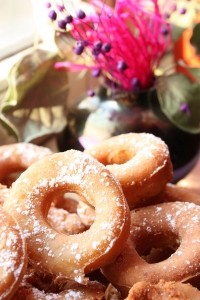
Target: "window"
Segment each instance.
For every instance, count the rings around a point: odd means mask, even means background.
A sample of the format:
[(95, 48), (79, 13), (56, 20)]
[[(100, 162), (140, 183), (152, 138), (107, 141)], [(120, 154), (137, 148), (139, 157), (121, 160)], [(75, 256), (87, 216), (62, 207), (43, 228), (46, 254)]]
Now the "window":
[(31, 0), (0, 0), (0, 8), (1, 6), (0, 15), (1, 24), (0, 29), (0, 60), (13, 54), (33, 44), (34, 37), (35, 31), (35, 25), (34, 21), (33, 10)]

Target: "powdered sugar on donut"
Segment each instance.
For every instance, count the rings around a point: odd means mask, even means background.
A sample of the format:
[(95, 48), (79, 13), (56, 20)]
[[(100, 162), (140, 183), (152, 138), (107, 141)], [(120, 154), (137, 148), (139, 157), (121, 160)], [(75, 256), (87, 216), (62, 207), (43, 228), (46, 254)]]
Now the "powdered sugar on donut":
[(8, 297), (10, 293), (13, 293), (13, 290), (16, 290), (23, 275), (26, 265), (26, 256), (25, 241), (22, 235), (21, 231), (19, 227), (11, 217), (1, 208), (0, 211), (0, 291), (1, 299)]
[(89, 149), (85, 150), (85, 152), (94, 157), (108, 168), (115, 176), (119, 181), (130, 207), (132, 208), (140, 205), (140, 201), (153, 196), (159, 193), (165, 185), (172, 177), (172, 167), (168, 147), (161, 139), (151, 134), (145, 133), (129, 133), (116, 136), (108, 139), (96, 145)]
[[(6, 207), (9, 211), (13, 211), (16, 218), (19, 222), (27, 241), (30, 259), (31, 262), (37, 261), (38, 266), (53, 272), (66, 275), (81, 282), (85, 272), (95, 269), (104, 264), (108, 261), (111, 254), (115, 256), (123, 246), (123, 242), (127, 239), (129, 231), (129, 210), (120, 186), (118, 182), (110, 172), (101, 164), (86, 154), (73, 150), (63, 153), (53, 154), (42, 159), (28, 168), (12, 186), (10, 202), (7, 202)], [(87, 202), (95, 208), (95, 219), (92, 225), (87, 231), (77, 234), (66, 236), (58, 232), (50, 226), (46, 219), (48, 210), (52, 201), (53, 197), (57, 192), (74, 192), (82, 197)]]
[[(131, 226), (130, 235), (124, 250), (116, 261), (107, 266), (103, 269), (104, 275), (116, 286), (122, 287), (128, 291), (134, 283), (144, 280), (153, 283), (158, 282), (161, 278), (167, 281), (186, 281), (200, 274), (200, 266), (199, 262), (200, 252), (200, 207), (192, 203), (174, 202), (169, 203), (164, 203), (141, 208), (131, 211)], [(169, 257), (157, 262), (153, 262), (145, 261), (145, 254), (142, 255), (136, 250), (141, 248), (143, 253), (150, 248), (165, 249), (166, 246), (174, 250), (170, 253)]]

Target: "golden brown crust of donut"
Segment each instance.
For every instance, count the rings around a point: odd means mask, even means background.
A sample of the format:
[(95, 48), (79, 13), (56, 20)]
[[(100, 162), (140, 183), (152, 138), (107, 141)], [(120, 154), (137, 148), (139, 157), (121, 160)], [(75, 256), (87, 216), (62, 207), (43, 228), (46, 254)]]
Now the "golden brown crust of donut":
[(2, 206), (6, 200), (7, 198), (8, 200), (9, 192), (9, 188), (8, 190), (7, 186), (0, 184), (0, 206)]
[(150, 202), (151, 204), (167, 202), (174, 202), (178, 201), (183, 202), (188, 202), (193, 203), (197, 205), (200, 205), (200, 194), (188, 188), (180, 186), (174, 184), (168, 183), (165, 187), (162, 192), (151, 199)]
[(116, 136), (108, 139), (84, 151), (89, 154), (105, 165), (118, 179), (121, 185), (126, 198), (131, 208), (139, 206), (141, 199), (147, 199), (159, 193), (164, 188), (165, 184), (172, 179), (172, 166), (167, 145), (159, 138), (147, 133), (129, 133)]
[(130, 289), (128, 297), (124, 300), (191, 300), (191, 299), (195, 300), (199, 300), (200, 298), (200, 291), (189, 284), (185, 284), (178, 282), (166, 282), (162, 280), (156, 284), (152, 284), (149, 282), (142, 281), (137, 283)]
[[(83, 275), (108, 263), (118, 255), (124, 246), (129, 234), (130, 218), (130, 214), (128, 206), (120, 186), (111, 173), (101, 164), (89, 156), (76, 150), (70, 150), (65, 152), (53, 154), (45, 157), (31, 165), (13, 184), (11, 189), (9, 201), (4, 204), (5, 209), (11, 212), (18, 222), (23, 231), (27, 241), (30, 262), (37, 265), (41, 268), (47, 269), (50, 273), (61, 274), (72, 279), (81, 280)], [(68, 191), (77, 193), (84, 197), (89, 203), (95, 207), (96, 214), (94, 223), (87, 231), (76, 235), (66, 235), (58, 233), (47, 223), (46, 218), (50, 204), (56, 193), (64, 191)]]
[(100, 289), (100, 284), (96, 284), (94, 283), (93, 285), (89, 284), (85, 285), (78, 285), (77, 283), (73, 283), (75, 284), (72, 284), (63, 291), (59, 293), (46, 293), (43, 291), (41, 291), (36, 288), (28, 286), (22, 286), (20, 287), (15, 295), (15, 300), (47, 300), (55, 300), (53, 299), (60, 300), (66, 299), (73, 300), (101, 300), (105, 299), (104, 296), (104, 289), (101, 287)]
[(122, 297), (120, 292), (110, 283), (109, 283), (106, 289), (105, 294), (105, 300), (122, 300)]
[[(103, 268), (103, 273), (106, 278), (123, 292), (126, 294), (134, 283), (144, 280), (152, 283), (156, 283), (161, 279), (168, 281), (186, 281), (200, 274), (200, 230), (200, 207), (192, 203), (187, 203), (175, 202), (173, 203), (163, 203), (158, 205), (137, 209), (131, 212), (131, 228), (129, 238), (124, 249), (115, 261), (109, 265)], [(164, 247), (170, 247), (174, 252), (171, 256), (164, 260), (156, 263), (148, 263), (144, 257), (153, 246), (157, 248)]]
[(9, 299), (17, 289), (22, 279), (26, 269), (27, 258), (25, 240), (18, 226), (12, 217), (4, 211), (2, 207), (0, 207), (0, 299)]
[(65, 277), (52, 275), (33, 268), (29, 266), (23, 280), (15, 295), (13, 300), (26, 300), (35, 299), (37, 300), (42, 299), (46, 300), (55, 299), (67, 299), (71, 300), (74, 299), (95, 300), (99, 300), (104, 299), (105, 290), (105, 286), (96, 281), (87, 280), (84, 285), (68, 279)]
[(0, 179), (1, 181), (12, 172), (18, 172), (26, 170), (31, 164), (43, 157), (52, 153), (53, 152), (49, 149), (45, 147), (39, 146), (29, 143), (14, 143), (16, 144), (12, 144), (0, 146)]

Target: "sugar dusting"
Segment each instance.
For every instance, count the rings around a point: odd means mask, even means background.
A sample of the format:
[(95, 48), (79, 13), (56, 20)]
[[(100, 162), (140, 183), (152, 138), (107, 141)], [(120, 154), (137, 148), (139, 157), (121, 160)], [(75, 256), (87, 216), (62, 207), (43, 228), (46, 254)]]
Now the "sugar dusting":
[(9, 281), (10, 286), (13, 286), (18, 279), (22, 271), (24, 265), (24, 261), (23, 252), (24, 242), (22, 238), (21, 231), (18, 225), (14, 224), (14, 222), (11, 217), (7, 215), (0, 209), (0, 260), (1, 280), (1, 284), (5, 284)]
[(164, 203), (146, 208), (142, 208), (132, 212), (132, 223), (131, 234), (133, 238), (141, 235), (143, 231), (147, 232), (151, 235), (162, 233), (167, 235), (172, 238), (174, 235), (174, 240), (180, 244), (173, 254), (170, 255), (169, 259), (163, 261), (159, 265), (164, 269), (166, 269), (170, 274), (169, 270), (173, 270), (180, 273), (184, 280), (188, 279), (189, 277), (200, 273), (199, 256), (200, 258), (200, 207), (192, 203), (175, 202), (173, 203)]
[[(131, 190), (134, 195), (131, 201), (133, 203), (135, 198), (148, 195), (155, 191), (158, 193), (170, 178), (172, 175), (172, 169), (170, 163), (170, 156), (168, 147), (160, 138), (148, 133), (128, 133), (115, 136), (96, 145), (84, 151), (94, 157), (98, 160), (103, 162), (110, 171), (119, 179), (128, 201), (129, 196), (126, 195), (126, 189)], [(156, 184), (160, 175), (161, 182), (160, 187)], [(122, 160), (120, 160), (120, 154), (122, 151)], [(141, 192), (138, 197), (137, 191)]]
[[(100, 255), (104, 255), (110, 251), (114, 245), (122, 231), (126, 221), (127, 213), (126, 203), (124, 197), (122, 196), (121, 189), (110, 172), (105, 169), (105, 167), (86, 154), (80, 156), (78, 152), (71, 150), (73, 156), (73, 160), (68, 159), (66, 164), (65, 154), (55, 156), (55, 161), (53, 155), (46, 159), (55, 169), (54, 175), (47, 178), (41, 178), (39, 173), (36, 184), (32, 187), (31, 180), (31, 171), (24, 172), (13, 186), (13, 196), (16, 188), (19, 196), (20, 194), (18, 187), (23, 191), (23, 185), (27, 190), (25, 202), (21, 201), (20, 196), (13, 198), (12, 206), (15, 210), (18, 216), (23, 216), (23, 231), (24, 235), (28, 241), (33, 240), (36, 245), (37, 251), (41, 256), (46, 255), (51, 258), (56, 258), (59, 262), (72, 263), (72, 258), (76, 271), (75, 278), (78, 282), (82, 282), (83, 278), (83, 270), (80, 262), (85, 261), (89, 264), (96, 260)], [(99, 226), (100, 233), (98, 234), (92, 224), (91, 229), (94, 233), (94, 239), (90, 239), (89, 245), (79, 244), (73, 239), (71, 241), (66, 239), (66, 243), (57, 245), (57, 249), (56, 254), (52, 248), (52, 240), (54, 240), (56, 245), (59, 238), (59, 233), (47, 226), (47, 223), (38, 218), (38, 212), (41, 208), (44, 196), (47, 192), (49, 194), (56, 189), (62, 189), (66, 187), (69, 188), (69, 192), (74, 192), (78, 189), (82, 196), (89, 201), (92, 205), (97, 207), (96, 215), (102, 219), (102, 213), (106, 212), (107, 218)], [(101, 181), (99, 195), (96, 195), (97, 184)], [(109, 212), (108, 201), (114, 209)], [(87, 232), (84, 232), (85, 239), (87, 240)], [(40, 236), (45, 237), (45, 240), (40, 238)], [(42, 168), (42, 161), (39, 168)], [(82, 234), (79, 234), (78, 241)], [(102, 190), (102, 183), (104, 187)], [(71, 256), (67, 255), (69, 252)]]
[[(154, 135), (146, 133), (135, 134), (133, 133), (128, 134), (122, 134), (113, 138), (109, 139), (109, 143), (106, 141), (98, 145), (86, 150), (86, 153), (88, 153), (95, 157), (105, 157), (105, 153), (108, 160), (106, 164), (110, 165), (109, 164), (109, 159), (112, 158), (113, 153), (114, 149), (126, 149), (130, 156), (136, 158), (132, 162), (132, 166), (138, 167), (140, 165), (141, 167), (141, 161), (144, 162), (144, 160), (148, 162), (156, 158), (157, 155), (162, 156), (166, 159), (169, 155), (169, 151), (167, 145), (159, 137), (155, 137)], [(112, 164), (121, 168), (122, 164), (116, 165), (113, 158)], [(126, 147), (128, 142), (128, 150)], [(122, 165), (126, 165), (126, 161), (125, 163)]]
[(2, 145), (0, 149), (0, 165), (4, 166), (8, 165), (9, 166), (9, 170), (13, 169), (14, 170), (19, 170), (28, 168), (31, 164), (47, 155), (52, 154), (52, 151), (48, 148), (40, 146), (35, 145), (30, 143), (14, 143), (16, 144)]
[(48, 294), (35, 288), (31, 288), (29, 292), (30, 296), (32, 295), (34, 298), (35, 299), (44, 299), (45, 296), (45, 300), (61, 299), (64, 300), (76, 300), (81, 299), (83, 300), (86, 295), (84, 292), (76, 290), (71, 289), (67, 289), (66, 291), (59, 293), (61, 294), (52, 293), (48, 293)]

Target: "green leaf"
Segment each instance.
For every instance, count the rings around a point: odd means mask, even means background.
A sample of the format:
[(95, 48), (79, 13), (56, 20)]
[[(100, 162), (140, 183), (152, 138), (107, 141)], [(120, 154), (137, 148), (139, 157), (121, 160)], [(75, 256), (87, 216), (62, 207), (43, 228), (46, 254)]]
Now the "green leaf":
[(185, 29), (184, 27), (181, 27), (175, 24), (171, 24), (172, 28), (172, 38), (173, 42), (177, 41), (181, 36), (183, 32)]
[(9, 120), (4, 117), (4, 115), (0, 114), (0, 123), (7, 131), (9, 136), (13, 136), (17, 141), (18, 137), (18, 132), (16, 130), (15, 126), (13, 126), (12, 122), (11, 124)]
[[(159, 102), (161, 106), (162, 111), (173, 124), (184, 131), (195, 134), (200, 132), (200, 86), (199, 82), (194, 82), (192, 81), (182, 73), (177, 73), (169, 76), (159, 78), (156, 86)], [(190, 69), (189, 71), (195, 76), (199, 75), (199, 70)], [(184, 106), (189, 107), (184, 111), (180, 108)]]
[(22, 142), (32, 142), (37, 143), (38, 140), (45, 140), (49, 136), (53, 135), (60, 132), (66, 125), (66, 116), (65, 111), (62, 106), (53, 106), (48, 108), (44, 107), (33, 109), (17, 109), (13, 111), (7, 111), (3, 119), (0, 114), (0, 118), (1, 122), (4, 121), (4, 128), (7, 124), (8, 133), (16, 137), (16, 140)]
[(12, 67), (9, 74), (8, 83), (8, 89), (4, 98), (2, 99), (0, 109), (0, 120), (3, 126), (8, 129), (8, 133), (16, 137), (18, 141), (24, 141), (29, 142), (35, 140), (39, 137), (46, 136), (61, 131), (66, 124), (66, 106), (69, 87), (68, 84), (68, 75), (66, 71), (59, 71), (55, 70), (54, 65), (60, 58), (57, 53), (41, 50), (36, 50), (25, 56)]
[(27, 91), (43, 78), (48, 71), (52, 63), (52, 59), (55, 58), (55, 53), (50, 52), (38, 49), (27, 55), (21, 58), (11, 69), (8, 77), (8, 81), (9, 89), (7, 94), (4, 100), (4, 106), (14, 106), (20, 102), (23, 98)]
[(191, 79), (194, 83), (195, 81), (199, 83), (200, 85), (200, 68), (197, 68), (185, 67), (185, 70), (188, 77), (191, 78)]
[(190, 41), (190, 42), (195, 49), (197, 54), (200, 55), (200, 23), (198, 23), (194, 26), (192, 35)]

